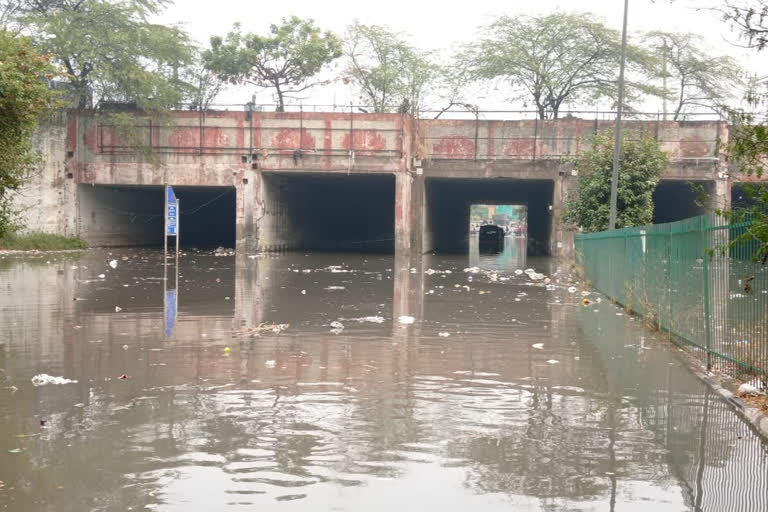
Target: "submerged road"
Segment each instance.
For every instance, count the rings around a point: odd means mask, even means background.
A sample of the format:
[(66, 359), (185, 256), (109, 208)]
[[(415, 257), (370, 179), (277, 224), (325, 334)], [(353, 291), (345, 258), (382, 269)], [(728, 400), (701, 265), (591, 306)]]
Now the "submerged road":
[(171, 265), (166, 282), (160, 251), (144, 249), (92, 250), (82, 254), (0, 259), (0, 511), (80, 511), (145, 510), (190, 512), (219, 510), (450, 511), (609, 511), (755, 511), (768, 509), (768, 446), (737, 414), (686, 369), (673, 345), (594, 293), (583, 304), (582, 288), (564, 275), (553, 276), (554, 289), (515, 271), (530, 267), (549, 276), (556, 272), (549, 259), (525, 260), (523, 239), (508, 239), (503, 254), (491, 255), (428, 256), (415, 268), (384, 255), (299, 253), (252, 257), (185, 252), (177, 276)]

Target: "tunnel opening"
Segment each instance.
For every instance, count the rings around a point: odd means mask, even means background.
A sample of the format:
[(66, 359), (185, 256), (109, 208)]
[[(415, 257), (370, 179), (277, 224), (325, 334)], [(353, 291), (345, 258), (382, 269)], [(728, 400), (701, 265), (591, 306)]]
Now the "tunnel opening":
[(552, 213), (554, 182), (549, 180), (484, 179), (427, 178), (426, 183), (426, 219), (423, 236), (424, 252), (455, 253), (463, 253), (469, 250), (471, 237), (467, 226), (471, 225), (473, 205), (493, 205), (497, 208), (501, 205), (513, 206), (525, 214), (526, 251), (528, 255), (551, 255), (550, 242), (553, 218)]
[(694, 183), (678, 180), (661, 180), (657, 186), (653, 194), (654, 209), (652, 222), (655, 224), (673, 222), (707, 213), (709, 204), (712, 200), (715, 189), (714, 181), (698, 181)]
[(260, 239), (266, 251), (307, 250), (312, 251), (394, 253), (395, 177), (391, 174), (348, 175), (308, 173), (295, 174), (263, 173), (262, 178), (264, 205), (264, 215), (260, 222)]
[[(137, 246), (150, 246), (161, 247), (163, 243), (164, 215), (164, 187), (160, 185), (92, 185), (82, 184), (78, 186), (79, 210), (79, 235), (91, 246), (114, 247)], [(187, 248), (235, 247), (235, 187), (208, 187), (174, 186), (177, 198), (181, 201), (180, 214), (180, 247)]]

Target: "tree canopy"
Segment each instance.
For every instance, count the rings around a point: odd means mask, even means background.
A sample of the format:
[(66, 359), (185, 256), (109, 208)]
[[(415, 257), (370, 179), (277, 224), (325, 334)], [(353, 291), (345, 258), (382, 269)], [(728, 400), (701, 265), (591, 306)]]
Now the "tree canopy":
[[(609, 28), (589, 14), (556, 13), (538, 17), (516, 16), (502, 16), (489, 26), (478, 42), (470, 46), (470, 54), (476, 76), (485, 79), (501, 79), (507, 81), (521, 98), (531, 100), (540, 118), (557, 118), (565, 103), (616, 97), (621, 42), (619, 32)], [(652, 65), (653, 58), (640, 47), (629, 44), (627, 50), (627, 103), (631, 102), (633, 95), (642, 92), (659, 93), (641, 80), (634, 81), (630, 78), (634, 70), (645, 74)]]
[(361, 101), (365, 104), (372, 106), (375, 112), (387, 112), (397, 109), (403, 112), (417, 113), (422, 103), (426, 89), (437, 78), (438, 68), (431, 60), (429, 53), (420, 50), (407, 43), (403, 35), (395, 32), (388, 27), (376, 25), (366, 25), (356, 22), (348, 27), (344, 48), (348, 63), (346, 78), (357, 85)]
[(33, 170), (38, 159), (33, 147), (31, 139), (41, 117), (51, 112), (58, 106), (57, 95), (48, 86), (48, 82), (57, 74), (57, 70), (51, 63), (50, 56), (40, 54), (35, 50), (32, 39), (13, 35), (4, 30), (0, 30), (0, 155), (0, 238), (4, 237), (12, 227), (12, 212), (10, 208), (10, 194), (21, 186)]
[(268, 35), (242, 34), (238, 23), (225, 39), (216, 35), (210, 39), (210, 48), (202, 54), (206, 66), (225, 79), (233, 83), (248, 83), (261, 87), (274, 88), (277, 96), (278, 111), (283, 111), (286, 97), (306, 90), (317, 83), (310, 80), (317, 75), (323, 67), (341, 55), (341, 43), (332, 32), (323, 32), (315, 26), (313, 20), (293, 16), (283, 19), (279, 25), (271, 24)]
[[(646, 134), (623, 134), (619, 167), (616, 226), (620, 228), (645, 225), (652, 222), (654, 205), (652, 195), (659, 181), (662, 170), (666, 167), (668, 159), (655, 140)], [(614, 145), (614, 137), (612, 132), (596, 133), (591, 140), (591, 148), (580, 153), (574, 160), (574, 167), (578, 172), (578, 192), (567, 200), (565, 206), (564, 221), (577, 224), (586, 232), (594, 232), (606, 230), (609, 224), (610, 200)]]
[(733, 98), (733, 91), (739, 89), (742, 84), (739, 78), (742, 73), (740, 67), (733, 58), (726, 56), (711, 56), (706, 53), (703, 37), (689, 33), (674, 33), (655, 31), (646, 35), (646, 41), (658, 57), (656, 73), (664, 82), (663, 91), (664, 96), (673, 102), (673, 119), (678, 120), (679, 116), (691, 107), (699, 107), (722, 112), (724, 103)]
[(165, 0), (24, 0), (16, 12), (16, 20), (36, 39), (38, 46), (67, 72), (65, 78), (71, 85), (75, 95), (75, 104), (81, 108), (87, 107), (91, 95), (99, 100), (135, 103), (139, 108), (150, 111), (169, 107), (182, 101), (190, 86), (179, 79), (181, 70), (192, 62), (194, 52), (187, 34), (178, 27), (159, 24), (149, 21), (150, 16), (161, 12), (169, 2)]

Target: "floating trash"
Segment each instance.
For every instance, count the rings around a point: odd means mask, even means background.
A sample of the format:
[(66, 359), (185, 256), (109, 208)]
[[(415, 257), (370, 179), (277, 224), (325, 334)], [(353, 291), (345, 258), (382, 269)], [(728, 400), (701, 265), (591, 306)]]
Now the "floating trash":
[(557, 364), (560, 362), (557, 360), (551, 359), (547, 361), (547, 363), (552, 365)]
[(265, 363), (266, 368), (274, 368), (276, 365), (276, 361), (274, 360), (266, 360)]
[(40, 374), (35, 376), (31, 380), (33, 385), (37, 387), (50, 384), (55, 385), (60, 385), (73, 383), (77, 383), (79, 381), (68, 379), (63, 377), (59, 377), (53, 376), (46, 374)]
[(398, 322), (401, 324), (412, 324), (415, 322), (415, 318), (411, 316), (404, 315), (399, 317), (398, 318)]
[(536, 343), (532, 345), (532, 348), (538, 349), (542, 349), (544, 348), (544, 344), (542, 343)]
[(450, 335), (450, 333), (448, 332), (439, 332), (438, 335), (440, 337), (449, 337)]
[(114, 259), (109, 262), (109, 266), (113, 269), (117, 269), (116, 268), (118, 264), (117, 260), (114, 260)]

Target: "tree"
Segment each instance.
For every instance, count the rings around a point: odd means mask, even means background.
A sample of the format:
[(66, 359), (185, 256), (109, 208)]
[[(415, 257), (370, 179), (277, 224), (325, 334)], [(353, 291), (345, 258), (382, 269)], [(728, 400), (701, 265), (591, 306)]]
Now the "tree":
[(723, 7), (714, 8), (721, 13), (725, 21), (732, 25), (733, 28), (739, 32), (740, 38), (744, 41), (747, 48), (753, 48), (759, 51), (763, 50), (768, 44), (768, 3), (764, 0), (741, 1), (725, 0)]
[[(651, 224), (653, 216), (653, 206), (652, 194), (659, 181), (661, 173), (668, 163), (668, 159), (655, 140), (646, 134), (626, 134), (622, 137), (618, 187), (617, 212), (617, 227), (629, 227)], [(605, 231), (608, 227), (614, 141), (613, 133), (607, 132), (597, 134), (592, 137), (590, 149), (582, 152), (574, 159), (574, 167), (578, 172), (578, 193), (566, 200), (564, 220), (578, 225), (586, 232)]]
[(202, 60), (198, 59), (195, 64), (185, 69), (184, 80), (191, 85), (186, 99), (189, 105), (190, 110), (206, 111), (215, 100), (226, 83), (220, 75), (207, 68)]
[(203, 57), (206, 66), (224, 79), (236, 84), (249, 83), (259, 87), (274, 88), (277, 95), (277, 111), (284, 111), (285, 99), (287, 95), (296, 94), (316, 85), (311, 79), (321, 71), (324, 66), (341, 56), (341, 44), (336, 36), (330, 32), (323, 32), (315, 26), (313, 20), (292, 16), (288, 18), (283, 18), (280, 25), (270, 24), (269, 35), (241, 34), (239, 24), (223, 39), (217, 35), (210, 39), (210, 48), (204, 52)]
[(141, 109), (150, 111), (165, 109), (181, 101), (187, 85), (178, 79), (183, 69), (192, 62), (193, 51), (186, 33), (177, 27), (155, 24), (148, 21), (149, 16), (160, 12), (167, 4), (167, 0), (24, 0), (18, 18), (19, 23), (38, 40), (41, 49), (52, 56), (67, 72), (66, 78), (74, 91), (76, 103), (79, 108), (87, 108), (91, 94), (99, 100), (135, 103)]
[(57, 71), (50, 61), (50, 57), (35, 52), (32, 39), (13, 35), (6, 31), (0, 29), (0, 155), (0, 239), (13, 229), (10, 201), (11, 194), (21, 187), (34, 169), (38, 157), (34, 151), (31, 139), (40, 118), (54, 110), (58, 106), (56, 93), (48, 88), (48, 81), (56, 75)]
[(436, 78), (438, 71), (437, 65), (431, 62), (429, 54), (408, 44), (401, 35), (384, 26), (372, 25), (364, 25), (357, 22), (348, 27), (344, 45), (345, 54), (349, 62), (346, 79), (355, 83), (359, 89), (361, 102), (372, 106), (375, 112), (389, 112), (396, 108), (403, 112), (417, 113), (423, 101), (427, 88)]
[[(724, 104), (742, 85), (738, 77), (743, 73), (734, 59), (726, 56), (712, 57), (704, 51), (704, 42), (701, 36), (688, 33), (671, 33), (656, 31), (648, 33), (645, 38), (653, 53), (658, 56), (659, 65), (655, 72), (664, 82), (663, 90), (665, 99), (664, 110), (666, 115), (666, 98), (673, 99), (673, 119), (678, 120), (679, 116), (690, 107), (704, 107), (721, 113)], [(672, 88), (667, 87), (668, 81), (672, 81)]]
[[(617, 77), (620, 55), (620, 34), (616, 31), (608, 28), (591, 15), (557, 13), (541, 17), (503, 16), (490, 25), (477, 43), (469, 46), (474, 71), (477, 78), (506, 80), (519, 95), (516, 99), (529, 98), (533, 103), (540, 119), (557, 118), (564, 104), (588, 100), (595, 101), (604, 98), (616, 99), (617, 93)], [(633, 71), (646, 73), (654, 60), (642, 48), (629, 44), (627, 48), (627, 67), (630, 78)], [(628, 79), (626, 83), (627, 106), (638, 92), (658, 94), (658, 90), (643, 82)]]

